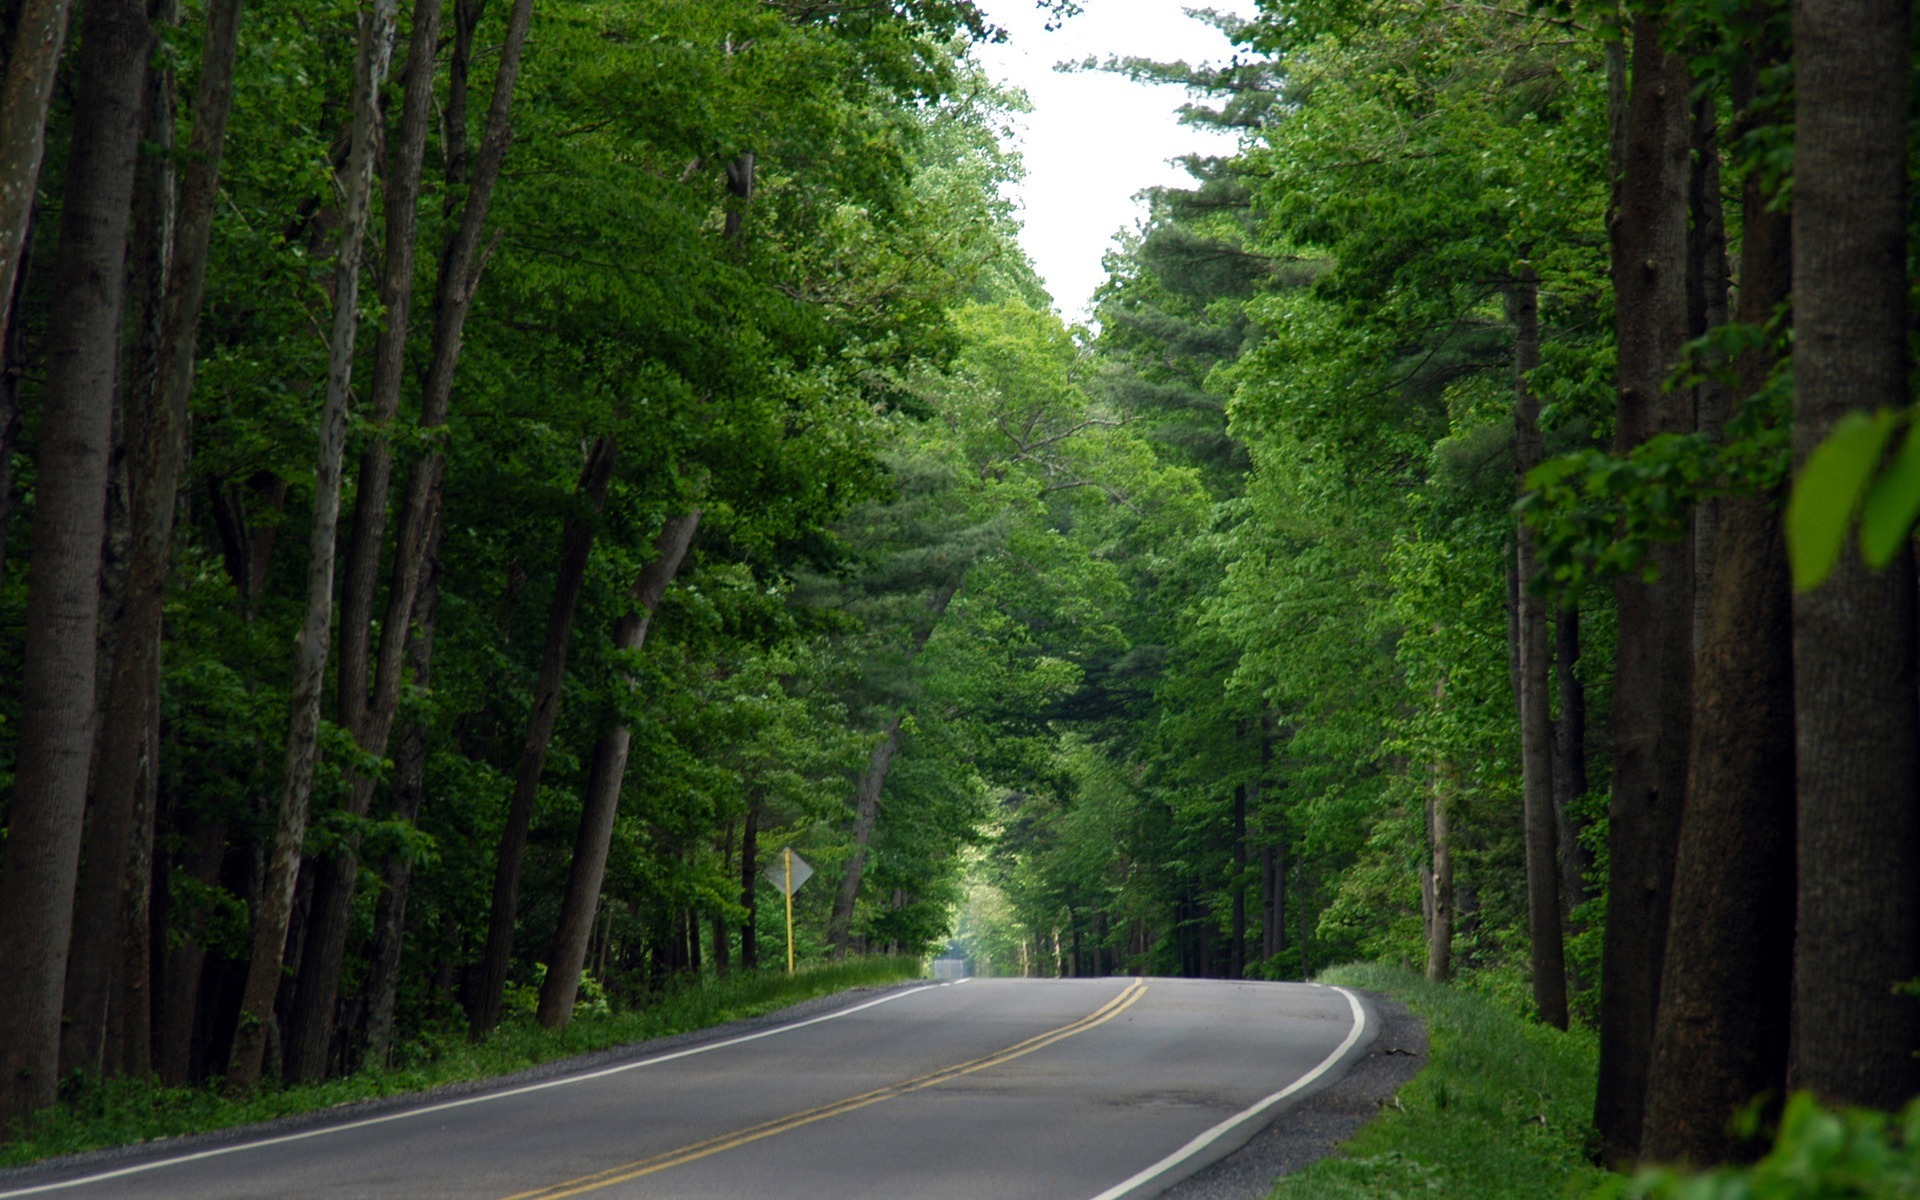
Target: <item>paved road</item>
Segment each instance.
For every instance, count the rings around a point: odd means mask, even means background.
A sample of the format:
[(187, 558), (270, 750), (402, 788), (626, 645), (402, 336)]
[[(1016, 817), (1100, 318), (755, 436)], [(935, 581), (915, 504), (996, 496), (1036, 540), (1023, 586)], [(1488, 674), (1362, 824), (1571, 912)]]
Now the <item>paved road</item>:
[(308, 1198), (338, 1200), (557, 1200), (581, 1195), (603, 1200), (947, 1200), (1116, 1200), (1150, 1196), (1240, 1145), (1294, 1097), (1331, 1082), (1366, 1050), (1377, 1024), (1358, 997), (1339, 989), (1297, 984), (1114, 978), (1075, 980), (975, 980), (897, 991), (814, 1018), (538, 1083), (299, 1132), (1, 1180), (0, 1199), (37, 1195), (105, 1200)]

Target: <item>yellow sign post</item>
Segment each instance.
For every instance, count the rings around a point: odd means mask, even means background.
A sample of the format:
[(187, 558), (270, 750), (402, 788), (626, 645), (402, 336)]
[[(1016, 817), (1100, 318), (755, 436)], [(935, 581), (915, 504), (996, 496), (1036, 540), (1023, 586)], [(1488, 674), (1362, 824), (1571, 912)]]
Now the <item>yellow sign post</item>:
[(763, 872), (764, 876), (783, 893), (785, 901), (787, 944), (787, 963), (789, 976), (795, 972), (795, 948), (793, 906), (793, 894), (814, 874), (811, 866), (787, 846), (781, 849), (781, 864), (778, 871), (770, 867)]

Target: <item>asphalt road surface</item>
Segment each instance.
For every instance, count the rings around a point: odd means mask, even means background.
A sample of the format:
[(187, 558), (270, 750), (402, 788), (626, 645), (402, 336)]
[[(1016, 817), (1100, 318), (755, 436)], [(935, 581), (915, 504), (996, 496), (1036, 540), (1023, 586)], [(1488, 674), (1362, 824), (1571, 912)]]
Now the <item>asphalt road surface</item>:
[(464, 1200), (747, 1200), (1116, 1200), (1152, 1196), (1238, 1147), (1295, 1099), (1330, 1083), (1365, 1053), (1379, 1023), (1359, 996), (1341, 989), (1303, 984), (1114, 978), (1069, 980), (972, 980), (893, 991), (814, 1017), (527, 1084), (288, 1132), (65, 1165), (0, 1179), (0, 1200), (12, 1197), (405, 1200), (455, 1196)]

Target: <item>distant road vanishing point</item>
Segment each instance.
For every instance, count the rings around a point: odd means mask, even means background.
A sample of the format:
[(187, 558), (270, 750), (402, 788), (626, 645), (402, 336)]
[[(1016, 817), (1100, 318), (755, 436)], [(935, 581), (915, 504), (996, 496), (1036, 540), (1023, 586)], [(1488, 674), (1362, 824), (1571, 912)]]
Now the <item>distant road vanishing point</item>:
[(41, 1169), (0, 1178), (0, 1198), (47, 1196), (92, 1200), (321, 1200), (549, 1200), (590, 1196), (600, 1200), (1130, 1200), (1151, 1196), (1243, 1144), (1290, 1101), (1334, 1080), (1365, 1052), (1378, 1025), (1361, 998), (1343, 989), (1288, 983), (1106, 978), (1065, 980), (981, 979), (896, 990), (809, 1018), (549, 1079), (339, 1122)]

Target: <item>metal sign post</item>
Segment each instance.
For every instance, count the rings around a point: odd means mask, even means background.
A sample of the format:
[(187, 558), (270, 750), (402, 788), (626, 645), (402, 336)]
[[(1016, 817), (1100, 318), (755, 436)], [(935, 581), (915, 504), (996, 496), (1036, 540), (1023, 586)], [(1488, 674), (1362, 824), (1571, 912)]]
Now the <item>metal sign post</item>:
[(781, 863), (779, 869), (769, 866), (762, 874), (785, 896), (788, 972), (791, 976), (795, 970), (795, 955), (793, 909), (793, 893), (814, 874), (811, 866), (787, 846), (781, 849)]

